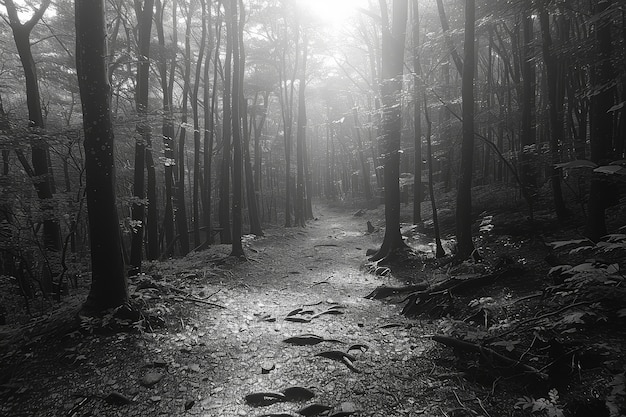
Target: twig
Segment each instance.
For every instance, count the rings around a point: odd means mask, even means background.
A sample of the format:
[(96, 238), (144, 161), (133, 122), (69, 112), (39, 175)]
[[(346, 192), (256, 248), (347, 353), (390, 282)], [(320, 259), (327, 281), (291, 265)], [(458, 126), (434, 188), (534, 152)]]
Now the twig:
[(574, 303), (551, 312), (545, 314), (540, 316), (530, 318), (522, 321), (516, 326), (496, 336), (489, 338), (485, 339), (485, 341), (489, 341), (501, 338), (506, 335), (519, 330), (523, 326), (529, 323), (533, 322), (537, 322), (549, 317), (556, 315), (566, 310), (584, 305), (589, 305), (598, 301), (596, 300), (594, 301), (586, 301)]
[(210, 302), (205, 300), (190, 296), (185, 296), (187, 297), (180, 297), (182, 300), (195, 302), (201, 304), (208, 305), (224, 309), (226, 309), (226, 307), (215, 303)]
[(495, 359), (510, 366), (531, 374), (543, 380), (547, 380), (548, 376), (539, 370), (531, 366), (505, 356), (489, 348), (448, 336), (436, 335), (431, 338), (437, 342), (444, 344), (451, 347), (479, 353), (484, 357), (488, 359)]

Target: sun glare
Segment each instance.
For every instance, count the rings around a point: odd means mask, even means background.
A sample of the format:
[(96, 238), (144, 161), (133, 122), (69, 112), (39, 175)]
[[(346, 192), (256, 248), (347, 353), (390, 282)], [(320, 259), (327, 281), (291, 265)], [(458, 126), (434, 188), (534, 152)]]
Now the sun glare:
[(321, 21), (335, 30), (339, 29), (348, 22), (354, 16), (358, 13), (358, 8), (368, 9), (369, 0), (299, 0), (306, 14), (311, 12), (311, 17), (315, 20)]

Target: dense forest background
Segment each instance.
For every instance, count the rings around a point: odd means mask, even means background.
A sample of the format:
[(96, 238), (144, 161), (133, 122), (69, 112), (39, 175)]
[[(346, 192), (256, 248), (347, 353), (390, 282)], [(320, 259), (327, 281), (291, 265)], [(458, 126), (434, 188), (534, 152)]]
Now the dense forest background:
[[(375, 259), (382, 259), (403, 245), (398, 231), (400, 202), (413, 203), (413, 223), (438, 220), (420, 204), (428, 196), (436, 210), (434, 189), (456, 192), (456, 254), (463, 259), (473, 254), (471, 187), (505, 190), (532, 224), (537, 206), (548, 207), (561, 221), (574, 214), (584, 222), (584, 235), (595, 242), (622, 225), (606, 225), (606, 209), (623, 210), (624, 155), (626, 140), (625, 2), (621, 1), (395, 1), (337, 3), (297, 1), (107, 0), (104, 33), (108, 49), (105, 60), (114, 148), (115, 205), (121, 229), (123, 256), (131, 274), (140, 273), (142, 261), (182, 256), (216, 242), (232, 244), (232, 255), (243, 256), (242, 236), (263, 234), (263, 223), (303, 226), (314, 217), (311, 201), (316, 198), (365, 201), (367, 206), (385, 202), (387, 235)], [(0, 145), (2, 149), (1, 202), (1, 274), (16, 277), (25, 295), (40, 291), (55, 293), (76, 274), (90, 250), (87, 210), (85, 140), (77, 68), (88, 68), (85, 51), (77, 48), (74, 2), (62, 0), (41, 2), (4, 0), (1, 17)], [(104, 145), (88, 148), (90, 153), (110, 152)]]

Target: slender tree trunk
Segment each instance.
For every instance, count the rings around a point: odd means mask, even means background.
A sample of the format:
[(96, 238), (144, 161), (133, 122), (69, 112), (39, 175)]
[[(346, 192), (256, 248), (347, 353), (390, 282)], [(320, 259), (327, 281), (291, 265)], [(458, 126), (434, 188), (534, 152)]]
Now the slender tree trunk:
[[(139, 60), (137, 67), (135, 99), (138, 121), (136, 125), (135, 154), (134, 181), (133, 186), (135, 200), (132, 205), (133, 235), (132, 233), (130, 264), (133, 270), (133, 274), (141, 273), (141, 265), (143, 254), (143, 235), (145, 219), (144, 208), (145, 204), (145, 182), (144, 171), (147, 167), (146, 152), (151, 140), (150, 124), (147, 119), (148, 105), (150, 58), (150, 45), (152, 21), (154, 4), (153, 0), (146, 0), (142, 6), (141, 0), (135, 0), (134, 4), (138, 27), (138, 52)], [(146, 204), (157, 206), (155, 200)], [(156, 240), (156, 235), (150, 237)], [(150, 257), (155, 258), (152, 252)]]
[[(205, 157), (200, 157), (201, 139), (199, 105), (199, 94), (202, 75), (202, 67), (206, 44), (207, 32), (206, 22), (207, 18), (206, 2), (201, 0), (201, 10), (202, 22), (201, 37), (198, 52), (198, 57), (196, 63), (194, 85), (191, 98), (193, 116), (194, 136), (193, 190), (192, 208), (193, 216), (193, 225), (194, 247), (199, 248), (202, 244), (200, 232), (201, 223), (200, 206), (201, 163)], [(208, 106), (207, 101), (203, 105)], [(203, 80), (205, 84), (208, 79)]]
[(471, 196), (473, 161), (474, 143), (474, 94), (473, 90), (474, 74), (475, 6), (475, 0), (465, 0), (465, 28), (464, 59), (462, 85), (462, 102), (463, 136), (461, 148), (461, 159), (456, 204), (456, 218), (457, 258), (462, 259), (469, 257), (474, 250), (471, 227), (472, 223), (472, 205)]
[(181, 116), (181, 127), (179, 139), (177, 164), (178, 170), (176, 221), (178, 231), (181, 250), (181, 255), (186, 255), (190, 250), (186, 204), (185, 181), (185, 146), (188, 116), (188, 108), (191, 71), (191, 26), (193, 14), (193, 3), (189, 3), (187, 11), (185, 38), (185, 56), (184, 67)]
[(400, 197), (399, 180), (401, 133), (402, 124), (401, 115), (401, 99), (405, 35), (408, 9), (407, 0), (393, 0), (392, 22), (390, 28), (385, 1), (380, 0), (383, 26), (382, 31), (382, 69), (380, 87), (383, 112), (380, 145), (384, 158), (385, 219), (385, 232), (381, 248), (369, 260), (376, 261), (392, 257), (397, 250), (406, 248), (400, 230)]
[(419, 0), (412, 0), (412, 41), (414, 78), (413, 83), (413, 99), (414, 107), (413, 111), (414, 121), (414, 173), (413, 196), (413, 224), (418, 224), (422, 223), (421, 210), (421, 202), (423, 201), (422, 184), (422, 161), (421, 114), (420, 97), (424, 94), (421, 94), (421, 86), (423, 85), (421, 67), (419, 60), (419, 49), (420, 45), (419, 26)]
[(555, 207), (555, 211), (559, 220), (564, 220), (568, 213), (562, 194), (560, 172), (554, 166), (560, 162), (560, 147), (564, 139), (563, 128), (563, 121), (560, 115), (562, 104), (558, 98), (559, 71), (553, 49), (550, 31), (549, 15), (545, 9), (541, 8), (539, 14), (539, 18), (542, 34), (542, 44), (544, 61), (544, 65), (546, 69), (546, 80), (548, 91), (549, 114), (550, 124), (550, 138), (551, 164), (549, 170)]
[(424, 112), (426, 123), (426, 141), (427, 147), (428, 169), (428, 179), (429, 193), (431, 204), (433, 223), (433, 225), (436, 247), (435, 255), (437, 259), (445, 256), (445, 251), (442, 245), (439, 227), (437, 208), (436, 206), (434, 188), (433, 169), (432, 146), (431, 136), (432, 126), (428, 110), (428, 105), (425, 92), (424, 93)]
[[(40, 20), (50, 4), (50, 0), (43, 0), (40, 7), (35, 10), (30, 20), (22, 24), (19, 19), (18, 12), (13, 0), (6, 0), (4, 3), (7, 10), (10, 25), (24, 74), (26, 90), (26, 97), (29, 119), (29, 127), (36, 129), (44, 129), (44, 119), (41, 107), (41, 102), (36, 65), (32, 53), (30, 35), (34, 27)], [(39, 139), (32, 145), (31, 156), (32, 168), (24, 157), (19, 159), (27, 172), (32, 172), (38, 180), (33, 183), (41, 204), (41, 209), (44, 213), (43, 230), (43, 242), (46, 249), (56, 251), (61, 250), (61, 231), (59, 223), (55, 215), (52, 200), (54, 192), (54, 188), (49, 161), (49, 150), (47, 142), (43, 139)], [(43, 283), (46, 290), (51, 290), (51, 278), (47, 278)]]
[[(217, 93), (218, 59), (221, 35), (221, 28), (219, 14), (216, 19), (216, 34), (215, 38), (209, 32), (209, 47), (206, 54), (204, 69), (204, 78), (205, 82), (204, 89), (204, 139), (203, 143), (204, 157), (203, 165), (205, 182), (203, 189), (203, 216), (205, 227), (205, 246), (212, 244), (212, 216), (211, 216), (213, 176), (212, 167), (215, 130), (215, 123), (214, 125)], [(212, 50), (215, 50), (215, 54), (213, 66), (214, 71), (212, 84), (213, 90), (211, 94), (208, 82), (209, 78), (209, 68)], [(207, 29), (211, 28), (211, 7), (209, 3), (207, 10)]]
[(308, 48), (308, 41), (305, 33), (302, 38), (302, 63), (300, 71), (298, 98), (298, 116), (297, 123), (296, 146), (297, 171), (296, 184), (295, 217), (295, 225), (303, 227), (306, 225), (306, 205), (305, 162), (304, 155), (306, 143), (306, 128), (307, 120), (305, 95), (306, 83), (306, 72)]
[(525, 0), (525, 14), (522, 18), (523, 43), (521, 47), (522, 53), (522, 106), (520, 144), (520, 152), (521, 190), (523, 197), (528, 204), (530, 221), (534, 220), (534, 202), (537, 192), (537, 166), (538, 162), (535, 157), (537, 150), (535, 122), (535, 112), (536, 80), (533, 48), (534, 36), (531, 0)]
[(84, 146), (85, 150), (86, 194), (89, 222), (89, 231), (91, 242), (92, 285), (84, 308), (92, 310), (100, 310), (118, 306), (126, 302), (128, 298), (127, 283), (117, 211), (115, 189), (115, 176), (114, 139), (108, 98), (109, 86), (105, 60), (106, 54), (106, 26), (103, 0), (76, 0), (75, 5), (77, 72), (81, 98), (85, 135)]
[[(173, 164), (174, 160), (173, 149), (173, 135), (171, 99), (173, 93), (168, 88), (167, 64), (168, 58), (166, 51), (163, 24), (163, 6), (160, 0), (155, 0), (155, 19), (158, 42), (160, 52), (159, 56), (158, 67), (160, 81), (162, 92), (162, 103), (163, 111), (162, 132), (164, 152), (165, 197), (165, 206), (163, 224), (165, 239), (166, 256), (170, 256), (172, 252), (169, 248), (173, 248), (174, 244), (174, 227), (173, 200), (172, 192), (173, 184)], [(175, 60), (175, 56), (171, 59)]]
[(232, 106), (231, 101), (237, 98), (231, 98), (232, 78), (233, 42), (234, 37), (232, 35), (233, 28), (229, 10), (229, 0), (224, 3), (225, 9), (227, 33), (226, 54), (226, 61), (224, 65), (223, 109), (223, 137), (221, 173), (220, 184), (219, 217), (221, 244), (232, 244), (232, 234), (230, 220), (230, 179), (231, 157), (232, 131)]
[(242, 162), (241, 111), (241, 74), (243, 70), (241, 63), (239, 32), (238, 25), (244, 22), (238, 22), (238, 0), (231, 0), (231, 6), (229, 19), (231, 23), (229, 33), (229, 38), (232, 44), (233, 54), (232, 99), (232, 126), (233, 158), (233, 175), (232, 234), (232, 243), (231, 256), (242, 257), (244, 253), (242, 245), (242, 199), (243, 191), (242, 182), (243, 167)]
[[(615, 79), (615, 72), (611, 61), (612, 55), (612, 44), (611, 21), (610, 16), (601, 16), (611, 5), (611, 0), (600, 0), (595, 7), (594, 11), (598, 19), (595, 24), (595, 36), (597, 61), (592, 70), (592, 86), (596, 91), (591, 100), (591, 133), (590, 137), (591, 153), (591, 160), (599, 165), (605, 165), (612, 161), (613, 128), (613, 115), (609, 110), (615, 103), (615, 86), (605, 87)], [(595, 173), (590, 185), (587, 222), (585, 235), (593, 241), (598, 241), (601, 237), (607, 234), (605, 211), (619, 192), (616, 186), (603, 174)]]

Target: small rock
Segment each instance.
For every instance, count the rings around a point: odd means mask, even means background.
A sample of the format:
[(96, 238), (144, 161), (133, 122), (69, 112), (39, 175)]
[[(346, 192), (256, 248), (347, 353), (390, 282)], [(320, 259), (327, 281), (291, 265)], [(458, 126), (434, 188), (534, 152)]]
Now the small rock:
[(195, 404), (195, 400), (187, 400), (185, 403), (184, 407), (186, 411), (187, 411), (192, 408)]
[(162, 373), (158, 372), (149, 372), (143, 376), (140, 381), (141, 385), (145, 386), (146, 387), (152, 387), (162, 379), (164, 375)]
[(275, 364), (271, 362), (263, 362), (261, 366), (261, 373), (264, 374), (268, 374), (273, 370), (275, 369)]

